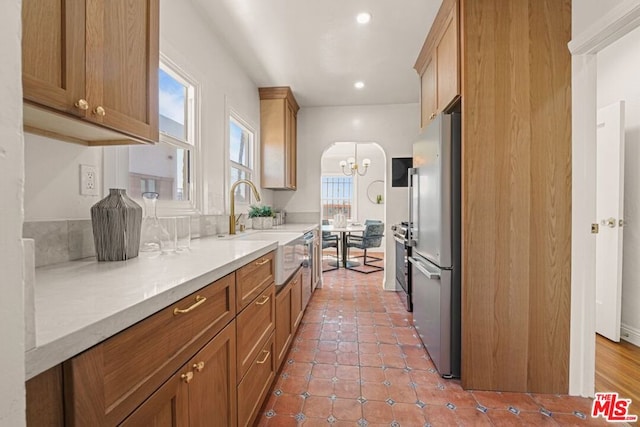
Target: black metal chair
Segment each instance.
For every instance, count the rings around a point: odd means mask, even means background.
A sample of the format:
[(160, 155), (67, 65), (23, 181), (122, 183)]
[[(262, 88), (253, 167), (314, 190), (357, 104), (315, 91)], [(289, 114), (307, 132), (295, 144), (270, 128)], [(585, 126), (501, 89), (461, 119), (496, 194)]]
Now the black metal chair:
[(365, 225), (365, 229), (362, 236), (352, 235), (347, 236), (346, 248), (348, 257), (348, 248), (354, 247), (363, 250), (364, 254), (358, 257), (363, 257), (363, 265), (372, 268), (369, 270), (365, 271), (352, 267), (346, 267), (350, 269), (358, 272), (367, 274), (384, 270), (384, 267), (375, 265), (368, 262), (368, 260), (379, 261), (384, 260), (381, 258), (367, 255), (367, 250), (373, 248), (380, 247), (382, 243), (382, 239), (384, 235), (384, 223), (380, 221), (381, 222), (370, 222)]
[[(323, 269), (323, 272), (333, 271), (339, 268), (339, 239), (337, 235), (333, 235), (332, 233), (327, 231), (322, 231), (322, 247), (323, 251), (329, 248), (335, 248), (336, 250), (335, 267), (326, 269)], [(329, 224), (328, 220), (322, 220), (322, 225), (327, 225)]]

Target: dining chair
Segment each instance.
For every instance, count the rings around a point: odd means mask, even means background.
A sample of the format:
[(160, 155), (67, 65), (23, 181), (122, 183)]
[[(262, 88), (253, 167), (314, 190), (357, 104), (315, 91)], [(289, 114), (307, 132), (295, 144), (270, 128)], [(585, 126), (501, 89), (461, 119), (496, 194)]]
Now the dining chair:
[[(331, 268), (323, 269), (323, 272), (333, 271), (339, 268), (339, 239), (337, 235), (335, 235), (328, 231), (322, 231), (322, 247), (323, 251), (329, 248), (336, 248), (335, 264), (336, 262), (335, 267)], [(329, 221), (325, 219), (322, 220), (322, 225), (328, 225)]]
[(365, 271), (352, 267), (346, 267), (352, 270), (362, 273), (368, 274), (374, 272), (384, 270), (384, 267), (375, 265), (368, 262), (369, 260), (378, 261), (384, 260), (383, 258), (372, 256), (368, 256), (367, 250), (373, 248), (381, 247), (382, 241), (384, 234), (384, 223), (380, 221), (376, 222), (371, 222), (365, 225), (365, 229), (362, 236), (354, 235), (347, 236), (346, 248), (348, 257), (348, 248), (354, 247), (363, 250), (364, 254), (357, 257), (363, 257), (363, 265), (370, 267), (372, 269)]

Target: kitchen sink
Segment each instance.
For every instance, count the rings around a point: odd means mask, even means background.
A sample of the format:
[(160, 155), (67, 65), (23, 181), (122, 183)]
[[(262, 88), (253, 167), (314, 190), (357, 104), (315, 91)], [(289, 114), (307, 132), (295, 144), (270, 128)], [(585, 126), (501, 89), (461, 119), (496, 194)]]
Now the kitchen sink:
[(300, 266), (303, 260), (304, 252), (304, 244), (303, 233), (282, 232), (268, 231), (258, 231), (232, 237), (233, 239), (253, 241), (275, 241), (279, 243), (275, 253), (275, 279), (276, 285), (283, 285)]

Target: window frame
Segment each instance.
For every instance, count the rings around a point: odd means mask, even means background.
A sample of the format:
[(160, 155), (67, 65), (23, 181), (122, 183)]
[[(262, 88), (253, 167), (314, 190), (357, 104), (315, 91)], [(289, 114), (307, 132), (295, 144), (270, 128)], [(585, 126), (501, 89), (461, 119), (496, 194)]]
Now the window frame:
[(320, 181), (320, 209), (322, 218), (328, 219), (332, 219), (333, 217), (324, 217), (324, 201), (328, 199), (323, 198), (323, 192), (324, 178), (326, 177), (345, 178), (351, 178), (351, 212), (348, 218), (352, 220), (357, 218), (357, 202), (358, 198), (357, 189), (357, 176), (348, 176), (341, 173), (322, 173)]
[[(202, 189), (201, 120), (201, 86), (190, 74), (160, 51), (159, 67), (180, 82), (188, 85), (186, 102), (187, 112), (187, 140), (185, 141), (160, 131), (157, 145), (161, 144), (187, 150), (185, 153), (189, 153), (188, 176), (189, 199), (184, 201), (159, 199), (156, 206), (157, 216), (201, 215), (202, 198)], [(125, 188), (129, 190), (129, 146), (122, 146), (118, 147), (105, 147), (103, 151), (104, 159), (104, 193), (107, 194), (109, 188)], [(129, 193), (129, 197), (142, 206), (144, 205), (142, 198)]]
[[(256, 179), (259, 172), (257, 168), (258, 160), (257, 150), (258, 144), (258, 134), (255, 126), (245, 119), (231, 107), (227, 107), (226, 121), (225, 156), (225, 212), (229, 213), (231, 181), (231, 174), (232, 168), (238, 169), (248, 174), (248, 178), (259, 188), (259, 183)], [(249, 145), (249, 153), (248, 158), (250, 167), (245, 166), (232, 160), (230, 155), (231, 147), (231, 123), (232, 121), (249, 132), (252, 136)], [(246, 212), (251, 204), (256, 203), (252, 191), (248, 189), (249, 202), (245, 203), (236, 201), (236, 212)]]

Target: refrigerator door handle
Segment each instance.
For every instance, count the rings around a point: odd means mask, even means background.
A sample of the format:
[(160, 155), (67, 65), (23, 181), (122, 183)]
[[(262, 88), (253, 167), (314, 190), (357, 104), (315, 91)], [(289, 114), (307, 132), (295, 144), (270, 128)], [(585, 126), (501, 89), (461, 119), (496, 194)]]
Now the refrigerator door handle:
[(415, 209), (413, 201), (415, 188), (414, 187), (414, 177), (417, 177), (418, 172), (417, 168), (409, 168), (408, 171), (409, 195), (409, 215), (407, 243), (410, 247), (416, 246), (416, 241), (413, 235), (413, 228), (417, 226), (417, 216), (414, 222), (414, 209)]
[(436, 271), (430, 271), (428, 267), (427, 267), (422, 263), (413, 257), (409, 257), (409, 262), (410, 262), (422, 273), (428, 278), (434, 280), (438, 280), (441, 278), (441, 274), (439, 269)]

